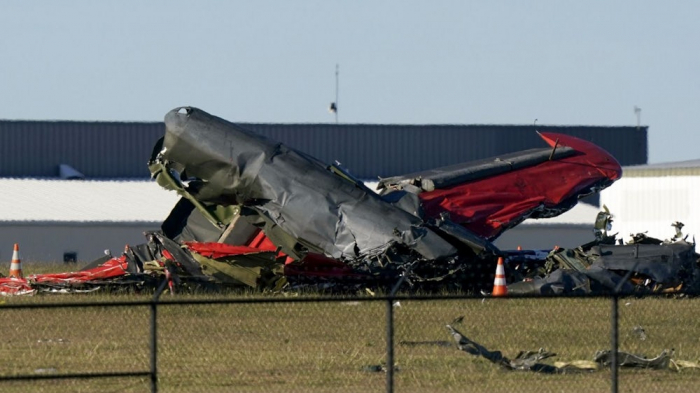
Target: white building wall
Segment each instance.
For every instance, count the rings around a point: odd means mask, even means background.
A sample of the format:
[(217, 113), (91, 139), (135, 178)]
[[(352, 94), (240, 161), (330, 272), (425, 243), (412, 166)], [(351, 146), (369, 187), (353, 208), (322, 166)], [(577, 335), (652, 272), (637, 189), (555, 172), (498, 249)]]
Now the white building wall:
[(677, 221), (684, 223), (683, 233), (690, 234), (689, 241), (694, 234), (700, 240), (700, 204), (698, 200), (700, 196), (700, 176), (629, 177), (625, 177), (621, 179), (601, 193), (601, 204), (605, 204), (610, 210), (614, 217), (612, 232), (617, 232), (626, 242), (632, 234), (646, 232), (650, 236), (662, 239), (670, 239), (676, 231), (671, 224)]
[(43, 224), (25, 223), (15, 224), (1, 223), (0, 228), (0, 262), (8, 266), (11, 260), (14, 243), (19, 243), (20, 257), (23, 262), (62, 262), (64, 252), (76, 252), (79, 263), (88, 262), (103, 256), (105, 249), (110, 249), (113, 255), (121, 255), (126, 244), (133, 245), (141, 244), (147, 242), (142, 232), (159, 229), (159, 223), (78, 223)]

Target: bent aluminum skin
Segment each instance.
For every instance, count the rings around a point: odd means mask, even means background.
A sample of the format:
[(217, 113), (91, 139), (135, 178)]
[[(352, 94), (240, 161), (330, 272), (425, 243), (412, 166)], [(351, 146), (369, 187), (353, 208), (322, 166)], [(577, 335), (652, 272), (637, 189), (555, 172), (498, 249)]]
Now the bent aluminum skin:
[(249, 131), (240, 126), (190, 106), (171, 110), (165, 117), (166, 132), (159, 158), (178, 170), (183, 177), (198, 179), (189, 183), (186, 190), (201, 202), (226, 206), (238, 204), (257, 212), (267, 223), (278, 227), (309, 249), (343, 260), (360, 258), (367, 255), (379, 255), (394, 244), (402, 244), (415, 251), (426, 259), (433, 260), (448, 257), (457, 253), (457, 249), (426, 226), (421, 218), (389, 203), (362, 185), (330, 171), (326, 165), (312, 157)]

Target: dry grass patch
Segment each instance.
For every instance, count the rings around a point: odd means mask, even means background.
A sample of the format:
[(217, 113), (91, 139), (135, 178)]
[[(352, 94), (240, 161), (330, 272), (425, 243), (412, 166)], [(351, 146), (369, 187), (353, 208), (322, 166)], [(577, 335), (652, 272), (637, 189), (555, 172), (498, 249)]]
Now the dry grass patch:
[[(294, 391), (332, 392), (385, 391), (385, 374), (365, 371), (364, 366), (381, 364), (386, 358), (386, 302), (346, 300), (340, 302), (201, 305), (162, 305), (158, 312), (160, 392)], [(396, 374), (396, 392), (442, 391), (535, 392), (597, 392), (610, 390), (610, 371), (579, 375), (543, 375), (503, 371), (486, 361), (440, 343), (450, 339), (444, 326), (461, 314), (466, 318), (456, 327), (471, 339), (513, 358), (519, 350), (536, 350), (542, 347), (559, 355), (554, 360), (592, 359), (595, 351), (610, 347), (610, 299), (472, 299), (468, 300), (402, 301), (395, 309), (395, 355), (399, 370)], [(41, 369), (54, 369), (57, 373), (109, 371), (145, 371), (149, 369), (149, 308), (143, 306), (71, 309), (4, 310), (0, 322), (0, 374), (32, 374)], [(700, 360), (700, 327), (697, 317), (700, 300), (647, 298), (620, 300), (620, 349), (655, 357), (661, 350), (675, 348), (678, 359)], [(688, 371), (682, 373), (654, 370), (621, 370), (621, 391), (692, 391), (700, 381), (700, 372)], [(60, 391), (148, 391), (147, 379), (63, 381), (54, 385), (43, 382), (1, 383), (1, 391), (53, 391), (60, 385)], [(5, 299), (6, 304), (64, 301), (87, 302), (110, 300), (149, 300), (151, 295), (60, 295)], [(647, 334), (643, 341), (634, 333), (634, 326), (642, 326)], [(174, 298), (209, 299), (212, 295), (179, 295)], [(229, 296), (235, 298), (261, 296), (249, 293)]]

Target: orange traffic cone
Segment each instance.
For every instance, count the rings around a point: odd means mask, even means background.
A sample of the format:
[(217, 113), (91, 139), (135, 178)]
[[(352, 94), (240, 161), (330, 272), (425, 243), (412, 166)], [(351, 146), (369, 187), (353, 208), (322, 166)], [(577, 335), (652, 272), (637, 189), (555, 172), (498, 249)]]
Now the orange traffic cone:
[(505, 278), (505, 274), (503, 262), (503, 258), (499, 256), (498, 260), (495, 277), (494, 284), (492, 292), (492, 296), (507, 296), (507, 290)]
[(8, 277), (19, 278), (23, 278), (23, 274), (22, 270), (21, 263), (19, 256), (19, 248), (17, 243), (15, 243), (13, 253), (11, 264)]

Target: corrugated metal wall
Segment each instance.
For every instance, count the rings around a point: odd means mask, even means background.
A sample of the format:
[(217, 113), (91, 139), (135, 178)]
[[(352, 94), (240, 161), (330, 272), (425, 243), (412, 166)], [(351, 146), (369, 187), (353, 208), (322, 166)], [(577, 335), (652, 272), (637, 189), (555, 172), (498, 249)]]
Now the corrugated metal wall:
[[(337, 159), (356, 176), (367, 179), (399, 175), (546, 145), (536, 134), (533, 126), (464, 125), (268, 124), (249, 123), (240, 125), (330, 163)], [(0, 177), (56, 177), (58, 164), (69, 164), (90, 178), (118, 178), (149, 177), (146, 165), (155, 141), (164, 134), (163, 123), (76, 122), (64, 121), (0, 121)], [(647, 128), (579, 126), (572, 127), (550, 126), (538, 126), (538, 130), (570, 134), (593, 142), (605, 148), (624, 165), (637, 165), (647, 163)]]
[(118, 178), (149, 177), (147, 164), (153, 145), (164, 134), (164, 125), (160, 123), (79, 122), (63, 121), (0, 121), (0, 177), (58, 177), (58, 164), (69, 164), (90, 178)]
[[(368, 178), (394, 176), (498, 155), (515, 151), (546, 146), (531, 126), (467, 125), (338, 125), (321, 124), (301, 125), (268, 124), (244, 124), (247, 128), (310, 154), (325, 162), (339, 161), (357, 177)], [(634, 165), (647, 163), (647, 129), (632, 127), (604, 127), (582, 126), (575, 127), (539, 126), (538, 130), (569, 134), (595, 143), (606, 149), (624, 165)]]

